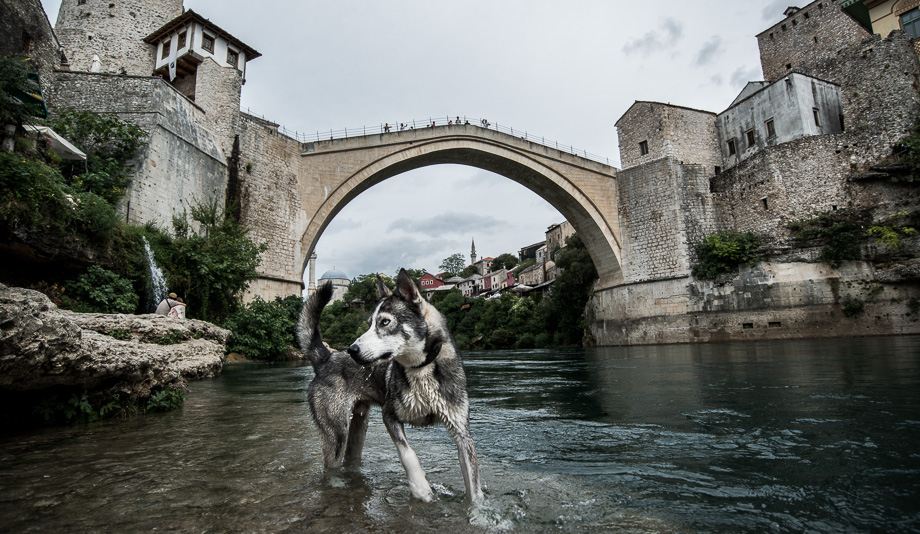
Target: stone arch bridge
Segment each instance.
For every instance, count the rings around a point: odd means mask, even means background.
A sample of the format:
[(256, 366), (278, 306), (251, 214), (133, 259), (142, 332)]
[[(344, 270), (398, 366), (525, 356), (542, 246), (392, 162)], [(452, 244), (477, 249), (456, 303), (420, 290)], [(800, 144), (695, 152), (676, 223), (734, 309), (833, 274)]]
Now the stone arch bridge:
[(471, 125), (444, 125), (308, 143), (295, 143), (292, 139), (280, 136), (266, 142), (264, 132), (250, 132), (249, 142), (244, 144), (257, 153), (274, 154), (266, 159), (282, 162), (279, 168), (259, 171), (260, 165), (246, 166), (247, 154), (242, 154), (241, 164), (250, 172), (241, 171), (243, 219), (257, 240), (268, 243), (269, 250), (260, 268), (261, 278), (250, 287), (250, 293), (269, 298), (299, 293), (302, 288), (302, 276), (310, 256), (326, 227), (340, 210), (358, 195), (374, 185), (404, 172), (435, 164), (463, 164), (490, 171), (520, 183), (549, 202), (568, 220), (582, 237), (598, 271), (600, 287), (622, 283), (622, 249), (619, 225), (616, 168), (598, 162), (492, 129)]

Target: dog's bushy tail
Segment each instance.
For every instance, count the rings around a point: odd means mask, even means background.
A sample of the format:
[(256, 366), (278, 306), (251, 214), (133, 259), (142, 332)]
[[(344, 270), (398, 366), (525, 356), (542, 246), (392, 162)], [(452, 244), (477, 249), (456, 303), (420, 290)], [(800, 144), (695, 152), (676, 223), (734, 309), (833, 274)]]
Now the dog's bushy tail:
[(322, 341), (320, 329), (320, 317), (322, 311), (332, 298), (333, 292), (331, 282), (326, 282), (310, 295), (303, 305), (299, 320), (297, 335), (301, 349), (308, 357), (314, 367), (328, 360), (331, 354), (330, 350)]

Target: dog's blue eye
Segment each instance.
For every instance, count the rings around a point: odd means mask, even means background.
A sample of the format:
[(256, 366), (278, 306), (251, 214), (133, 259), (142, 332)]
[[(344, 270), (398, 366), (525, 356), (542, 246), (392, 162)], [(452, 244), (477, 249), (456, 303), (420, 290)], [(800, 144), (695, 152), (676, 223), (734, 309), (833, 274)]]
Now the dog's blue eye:
[(390, 324), (390, 320), (388, 319), (383, 319), (380, 321), (380, 325), (384, 327), (388, 326)]

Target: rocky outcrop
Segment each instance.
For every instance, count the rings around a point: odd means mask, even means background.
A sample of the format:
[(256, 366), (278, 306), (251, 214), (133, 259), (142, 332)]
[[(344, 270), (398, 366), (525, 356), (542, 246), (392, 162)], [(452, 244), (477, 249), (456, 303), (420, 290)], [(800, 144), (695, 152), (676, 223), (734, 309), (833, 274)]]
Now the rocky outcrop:
[(81, 314), (58, 309), (44, 294), (31, 290), (0, 285), (0, 391), (27, 391), (58, 387), (80, 388), (85, 391), (103, 391), (134, 400), (144, 400), (154, 391), (166, 388), (186, 390), (187, 380), (214, 376), (220, 373), (225, 344), (231, 332), (203, 321), (183, 320), (156, 315)]

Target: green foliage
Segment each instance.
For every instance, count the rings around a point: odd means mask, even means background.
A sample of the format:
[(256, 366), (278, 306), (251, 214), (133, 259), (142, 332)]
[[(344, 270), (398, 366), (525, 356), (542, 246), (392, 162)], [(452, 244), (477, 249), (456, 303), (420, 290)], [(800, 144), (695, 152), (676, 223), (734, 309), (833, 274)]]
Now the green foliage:
[(503, 253), (495, 258), (493, 261), (492, 266), (493, 271), (502, 269), (506, 269), (510, 270), (514, 268), (518, 263), (518, 258), (510, 253)]
[(843, 312), (846, 317), (854, 317), (862, 313), (864, 310), (865, 303), (860, 299), (847, 295), (843, 301)]
[(123, 313), (127, 314), (136, 313), (139, 301), (139, 297), (134, 291), (131, 281), (115, 273), (98, 266), (91, 266), (87, 271), (76, 279), (65, 283), (67, 293), (63, 301), (64, 307), (79, 312), (106, 313)]
[(887, 224), (872, 225), (868, 228), (867, 233), (875, 238), (876, 243), (884, 244), (888, 249), (893, 251), (900, 249), (902, 237), (908, 237), (916, 234), (917, 229), (912, 226), (906, 225), (896, 224), (897, 219), (906, 218), (911, 214), (907, 211), (901, 211), (889, 215), (887, 219)]
[(756, 251), (760, 244), (758, 238), (751, 232), (739, 232), (732, 230), (727, 230), (706, 237), (702, 242), (696, 245), (697, 262), (692, 267), (692, 275), (699, 279), (713, 279), (720, 274), (733, 272), (739, 265), (759, 261)]
[(362, 309), (351, 308), (342, 301), (337, 301), (323, 309), (320, 324), (323, 340), (332, 347), (341, 350), (346, 348), (352, 344), (354, 340), (367, 330), (367, 313)]
[(182, 343), (188, 340), (188, 335), (183, 332), (176, 330), (170, 330), (162, 336), (154, 340), (154, 342), (160, 345), (174, 345)]
[(586, 330), (585, 317), (585, 308), (593, 290), (594, 282), (597, 278), (597, 272), (590, 256), (583, 242), (577, 233), (566, 239), (566, 247), (556, 255), (556, 271), (561, 271), (557, 276), (552, 288), (551, 298), (546, 302), (546, 313), (538, 317), (538, 322), (542, 324), (542, 332), (553, 332), (553, 343), (562, 346), (577, 346), (581, 344)]
[(456, 253), (444, 259), (439, 267), (442, 271), (446, 273), (445, 276), (449, 278), (454, 276), (458, 276), (464, 269), (466, 265), (465, 257), (460, 253)]
[(121, 329), (113, 329), (106, 332), (106, 336), (107, 335), (114, 338), (119, 340), (126, 341), (132, 339), (130, 334), (127, 330)]
[(38, 104), (17, 99), (17, 95), (33, 93), (37, 89), (35, 84), (29, 80), (29, 59), (19, 55), (0, 57), (0, 122), (18, 124), (26, 121), (33, 116), (44, 116), (44, 112)]
[(146, 141), (146, 132), (138, 126), (122, 120), (116, 115), (66, 109), (60, 113), (52, 123), (52, 127), (86, 153), (87, 157), (86, 162), (66, 160), (61, 163), (63, 175), (69, 179), (76, 191), (93, 192), (113, 204), (123, 196), (134, 171), (132, 160)]
[(220, 324), (228, 318), (241, 306), (241, 295), (250, 282), (258, 278), (257, 266), (260, 262), (260, 254), (268, 249), (266, 244), (257, 245), (248, 237), (247, 231), (231, 218), (224, 219), (215, 200), (207, 204), (199, 204), (192, 208), (192, 220), (198, 224), (199, 230), (195, 232), (185, 217), (177, 219), (174, 223), (175, 237), (160, 235), (154, 245), (157, 259), (167, 276), (170, 289), (183, 297), (188, 305), (187, 316), (206, 320)]
[(861, 259), (861, 244), (866, 241), (867, 234), (865, 228), (869, 221), (867, 215), (851, 210), (838, 210), (819, 214), (808, 220), (790, 222), (789, 227), (795, 238), (800, 244), (808, 246), (823, 245), (820, 256), (821, 260), (834, 267), (839, 266), (842, 261)]
[(257, 296), (245, 307), (235, 312), (228, 320), (224, 326), (233, 332), (226, 347), (228, 352), (236, 352), (246, 355), (249, 359), (264, 360), (278, 360), (290, 346), (296, 346), (296, 326), (303, 300), (297, 294), (282, 299), (278, 296), (273, 302), (267, 302)]
[(73, 219), (76, 206), (66, 198), (68, 191), (59, 172), (41, 160), (12, 152), (0, 151), (0, 217), (10, 225), (18, 223), (51, 225), (57, 232), (65, 232)]
[(152, 392), (146, 406), (146, 412), (164, 412), (173, 410), (182, 406), (187, 396), (185, 392), (178, 389), (170, 388), (165, 388), (157, 391)]

